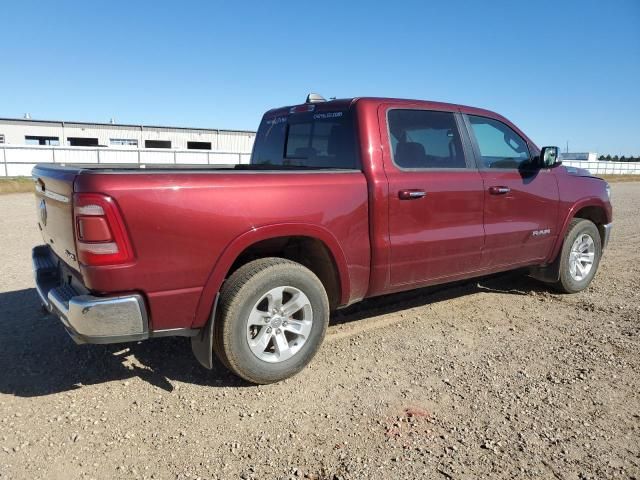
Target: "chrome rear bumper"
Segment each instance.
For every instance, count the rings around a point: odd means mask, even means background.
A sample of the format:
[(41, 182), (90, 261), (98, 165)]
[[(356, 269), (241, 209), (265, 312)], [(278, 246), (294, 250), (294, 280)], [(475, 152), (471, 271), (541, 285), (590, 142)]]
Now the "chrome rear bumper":
[(42, 302), (47, 310), (57, 315), (74, 341), (79, 344), (86, 343), (100, 344), (136, 341), (149, 338), (149, 324), (143, 297), (138, 294), (99, 297), (91, 295), (81, 286), (63, 282), (60, 272), (60, 262), (47, 245), (43, 245), (34, 248), (32, 252), (33, 269), (36, 283), (36, 288)]

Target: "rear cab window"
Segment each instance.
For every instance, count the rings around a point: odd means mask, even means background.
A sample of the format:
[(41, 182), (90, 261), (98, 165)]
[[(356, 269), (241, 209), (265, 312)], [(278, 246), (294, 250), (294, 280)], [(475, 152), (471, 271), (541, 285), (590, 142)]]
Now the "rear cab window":
[(356, 148), (355, 130), (353, 112), (349, 109), (295, 112), (295, 106), (292, 113), (285, 114), (265, 115), (258, 129), (250, 164), (264, 166), (317, 169), (360, 169)]

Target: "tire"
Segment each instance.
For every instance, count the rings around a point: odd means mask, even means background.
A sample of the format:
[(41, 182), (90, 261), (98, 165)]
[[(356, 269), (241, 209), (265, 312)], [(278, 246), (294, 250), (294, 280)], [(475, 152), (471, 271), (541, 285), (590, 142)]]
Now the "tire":
[[(602, 252), (600, 234), (595, 224), (589, 220), (578, 218), (574, 218), (570, 223), (562, 246), (559, 268), (559, 280), (553, 286), (562, 293), (576, 293), (581, 291), (588, 287), (596, 273), (598, 268)], [(572, 267), (572, 260), (577, 255), (571, 251), (576, 249), (576, 245), (581, 246), (589, 243), (589, 247), (584, 251), (593, 253), (593, 261), (585, 274), (586, 265), (579, 261), (579, 267)]]
[[(329, 320), (329, 304), (326, 292), (321, 282), (315, 274), (301, 264), (281, 258), (272, 257), (252, 261), (242, 266), (229, 277), (222, 287), (219, 306), (220, 314), (214, 321), (213, 346), (215, 354), (227, 368), (240, 377), (252, 383), (261, 384), (273, 383), (290, 377), (298, 373), (312, 360), (324, 338)], [(298, 306), (305, 304), (301, 309), (295, 310)]]

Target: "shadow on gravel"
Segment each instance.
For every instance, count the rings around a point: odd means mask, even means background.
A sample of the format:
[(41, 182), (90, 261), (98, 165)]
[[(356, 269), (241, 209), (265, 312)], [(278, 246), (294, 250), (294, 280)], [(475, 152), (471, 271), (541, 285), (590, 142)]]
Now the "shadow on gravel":
[[(251, 386), (227, 371), (220, 363), (216, 362), (212, 371), (202, 368), (192, 356), (189, 339), (177, 337), (153, 339), (137, 343), (106, 345), (76, 345), (68, 336), (57, 318), (41, 310), (35, 288), (17, 291), (0, 293), (0, 392), (24, 397), (41, 396), (67, 391), (86, 385), (115, 381), (125, 381), (133, 377), (138, 377), (165, 391), (173, 391), (171, 380), (213, 387), (246, 387)], [(377, 315), (386, 314), (484, 291), (523, 295), (528, 295), (532, 291), (549, 292), (543, 285), (521, 274), (512, 273), (444, 286), (432, 287), (370, 299), (337, 312), (332, 316), (331, 325), (341, 324)]]
[(59, 320), (55, 316), (42, 312), (35, 288), (18, 291), (0, 293), (0, 392), (24, 397), (41, 396), (72, 390), (81, 386), (114, 381), (125, 381), (136, 376), (161, 389), (173, 391), (172, 380), (200, 385), (245, 387), (250, 385), (229, 372), (221, 365), (215, 364), (212, 371), (202, 368), (191, 354), (190, 339), (180, 337), (151, 339), (143, 342), (107, 345), (76, 345), (67, 334)]
[(335, 312), (331, 320), (331, 325), (341, 324), (363, 319), (368, 317), (387, 314), (435, 303), (476, 293), (497, 293), (527, 296), (533, 293), (548, 293), (552, 292), (551, 288), (538, 281), (528, 277), (524, 271), (514, 271), (505, 273), (447, 284), (434, 286), (368, 299), (354, 305)]

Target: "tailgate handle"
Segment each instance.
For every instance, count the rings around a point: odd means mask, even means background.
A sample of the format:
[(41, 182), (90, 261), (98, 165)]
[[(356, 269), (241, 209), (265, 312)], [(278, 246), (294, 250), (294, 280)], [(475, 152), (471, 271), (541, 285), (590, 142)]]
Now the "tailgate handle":
[(508, 187), (504, 186), (492, 186), (490, 187), (489, 188), (489, 193), (493, 195), (503, 195), (508, 193), (512, 190)]
[(425, 197), (427, 193), (423, 190), (413, 189), (406, 189), (398, 191), (398, 195), (401, 200), (412, 200), (419, 199)]

